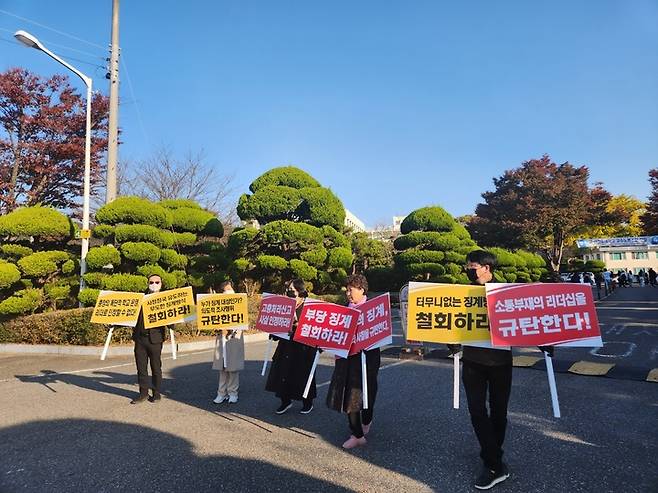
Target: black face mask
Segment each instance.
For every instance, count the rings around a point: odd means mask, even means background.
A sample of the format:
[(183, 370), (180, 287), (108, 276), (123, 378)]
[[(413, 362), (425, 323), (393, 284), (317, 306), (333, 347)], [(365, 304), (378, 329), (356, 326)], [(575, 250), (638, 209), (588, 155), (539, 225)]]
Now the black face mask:
[(470, 269), (466, 269), (466, 274), (468, 278), (471, 282), (476, 282), (478, 278), (477, 269), (471, 268)]
[(289, 289), (286, 291), (286, 295), (291, 298), (296, 298), (296, 294), (294, 290)]

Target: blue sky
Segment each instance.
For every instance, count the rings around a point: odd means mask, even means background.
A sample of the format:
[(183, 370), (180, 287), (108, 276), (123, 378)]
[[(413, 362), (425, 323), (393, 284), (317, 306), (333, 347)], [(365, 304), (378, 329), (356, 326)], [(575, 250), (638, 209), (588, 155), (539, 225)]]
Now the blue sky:
[[(123, 1), (121, 7), (121, 47), (126, 69), (122, 73), (120, 122), (123, 132), (120, 156), (136, 163), (164, 143), (180, 154), (201, 149), (222, 173), (235, 173), (239, 192), (245, 191), (252, 180), (272, 166), (296, 164), (333, 189), (349, 209), (371, 226), (426, 205), (439, 204), (455, 215), (472, 213), (481, 193), (492, 188), (492, 178), (546, 152), (555, 160), (590, 167), (591, 182), (600, 181), (614, 194), (626, 193), (645, 199), (649, 192), (648, 169), (658, 166), (658, 2), (653, 0), (509, 1), (305, 1)], [(61, 70), (44, 55), (13, 43), (13, 31), (26, 29), (94, 78), (96, 88), (107, 94), (108, 86), (102, 67), (110, 34), (111, 0), (82, 1), (0, 0), (0, 70), (19, 65), (46, 76)], [(89, 42), (93, 45), (51, 31), (46, 26)]]

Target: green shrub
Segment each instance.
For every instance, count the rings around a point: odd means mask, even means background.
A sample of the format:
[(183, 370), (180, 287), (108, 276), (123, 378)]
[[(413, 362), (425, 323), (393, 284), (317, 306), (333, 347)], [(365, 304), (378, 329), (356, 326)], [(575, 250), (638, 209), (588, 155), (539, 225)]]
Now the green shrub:
[(99, 295), (100, 291), (99, 289), (89, 288), (83, 288), (78, 294), (78, 299), (83, 305), (88, 306), (95, 306), (97, 299)]
[(426, 274), (429, 275), (441, 275), (445, 273), (445, 267), (438, 263), (432, 263), (427, 262), (421, 263), (410, 264), (406, 266), (406, 270), (413, 276), (422, 275)]
[(58, 268), (58, 264), (62, 264), (69, 259), (68, 253), (62, 251), (52, 250), (50, 251), (36, 252), (20, 259), (17, 263), (24, 275), (33, 278), (41, 278), (57, 272)]
[(233, 231), (229, 237), (227, 249), (230, 255), (234, 257), (239, 257), (246, 254), (247, 248), (254, 240), (258, 233), (258, 230), (254, 228), (246, 228), (242, 229), (237, 229)]
[(252, 182), (249, 188), (254, 193), (263, 188), (269, 186), (281, 186), (299, 189), (309, 187), (319, 187), (320, 183), (307, 173), (300, 169), (292, 166), (285, 166), (271, 169)]
[(251, 269), (251, 264), (249, 260), (244, 258), (238, 258), (233, 261), (231, 265), (232, 269), (239, 273), (243, 273)]
[(350, 240), (346, 236), (339, 232), (331, 226), (327, 225), (321, 227), (323, 236), (327, 239), (331, 246), (338, 247), (351, 248)]
[(189, 232), (180, 233), (176, 232), (170, 233), (173, 240), (173, 245), (176, 245), (180, 247), (184, 247), (191, 246), (195, 244), (197, 240), (197, 236), (193, 233)]
[(321, 187), (316, 187), (312, 188), (304, 188), (299, 191), (303, 200), (299, 209), (300, 214), (305, 217), (309, 224), (317, 226), (329, 225), (335, 228), (342, 228), (345, 220), (345, 210), (343, 204), (330, 189)]
[(516, 282), (517, 278), (517, 274), (515, 273), (510, 273), (505, 273), (504, 276), (506, 282), (512, 283)]
[(107, 277), (104, 281), (104, 285), (105, 289), (116, 291), (145, 292), (148, 286), (147, 278), (143, 276), (130, 274), (114, 274)]
[(32, 249), (28, 247), (16, 244), (5, 244), (0, 246), (0, 252), (2, 252), (3, 256), (14, 259), (18, 259), (33, 253)]
[(341, 247), (336, 247), (338, 248), (333, 248), (328, 251), (328, 257), (327, 261), (328, 265), (332, 268), (336, 268), (349, 269), (351, 266), (353, 261), (353, 257), (352, 253), (350, 249)]
[(292, 259), (289, 263), (291, 271), (295, 277), (298, 277), (306, 281), (314, 280), (317, 276), (317, 269), (311, 266), (305, 261), (296, 259)]
[(288, 262), (284, 258), (274, 255), (259, 255), (256, 259), (256, 263), (261, 269), (282, 270), (286, 269), (288, 266)]
[(211, 218), (206, 224), (202, 233), (202, 234), (206, 236), (210, 236), (218, 238), (222, 238), (224, 235), (224, 229), (222, 224), (219, 219), (215, 218)]
[(115, 227), (115, 238), (118, 243), (131, 242), (144, 242), (151, 243), (162, 248), (170, 248), (174, 243), (174, 238), (171, 232), (161, 230), (153, 226), (140, 224), (125, 224)]
[(178, 199), (167, 199), (159, 202), (159, 206), (160, 205), (168, 209), (186, 208), (201, 209), (201, 206), (193, 200), (189, 199), (184, 199), (180, 198)]
[(277, 245), (282, 247), (285, 245), (296, 244), (308, 248), (316, 247), (322, 244), (323, 237), (322, 230), (314, 226), (303, 223), (297, 223), (285, 220), (274, 221), (267, 224), (262, 227), (259, 234), (264, 242), (270, 245)]
[(347, 273), (345, 269), (341, 268), (338, 268), (333, 270), (330, 274), (333, 283), (340, 287), (344, 286), (347, 281)]
[(146, 278), (152, 275), (159, 275), (161, 279), (163, 289), (172, 289), (178, 286), (177, 277), (172, 273), (166, 272), (161, 266), (153, 264), (148, 264), (137, 267), (137, 272)]
[(457, 283), (457, 279), (455, 276), (449, 275), (445, 274), (447, 275), (440, 275), (435, 278), (435, 282), (440, 283), (453, 284)]
[(151, 243), (141, 242), (126, 242), (121, 245), (121, 254), (128, 259), (139, 264), (143, 264), (147, 263), (152, 264), (156, 263), (160, 258), (161, 254), (159, 248)]
[(198, 208), (183, 207), (179, 207), (171, 210), (172, 216), (172, 226), (177, 231), (199, 233), (204, 231), (207, 225), (211, 220), (216, 219), (215, 215), (211, 213)]
[(459, 265), (452, 263), (447, 263), (445, 264), (444, 265), (445, 269), (445, 273), (454, 277), (458, 276), (459, 274), (463, 272), (463, 267)]
[(21, 207), (3, 216), (0, 216), (0, 237), (34, 237), (41, 241), (61, 241), (73, 238), (73, 229), (72, 224), (69, 218), (63, 214), (49, 207), (33, 206), (31, 207)]
[(15, 315), (34, 312), (43, 305), (43, 294), (41, 290), (32, 288), (26, 288), (26, 289), (18, 291), (12, 296), (5, 299), (0, 303), (0, 315)]
[(299, 190), (290, 187), (282, 186), (267, 186), (258, 190), (252, 195), (244, 194), (240, 197), (237, 208), (238, 216), (242, 219), (258, 219), (259, 222), (265, 223), (276, 220), (288, 219), (296, 212), (302, 201), (301, 194)]
[(66, 261), (61, 265), (61, 270), (64, 275), (67, 275), (73, 273), (76, 269), (76, 263), (74, 260), (70, 259)]
[(115, 233), (115, 229), (113, 226), (105, 224), (99, 224), (93, 228), (92, 234), (94, 238), (105, 239), (111, 239)]
[(87, 286), (93, 288), (103, 288), (105, 284), (105, 280), (110, 276), (104, 273), (98, 272), (88, 272), (83, 275), (84, 282)]
[(146, 199), (130, 196), (119, 197), (112, 202), (101, 207), (96, 213), (96, 219), (99, 223), (112, 225), (119, 224), (144, 224), (154, 226), (160, 228), (166, 228), (171, 227), (172, 220), (171, 216), (171, 212), (167, 209)]
[(0, 289), (4, 289), (19, 281), (21, 277), (21, 273), (15, 264), (2, 262), (0, 260)]
[(403, 235), (414, 231), (423, 231), (446, 232), (454, 231), (455, 219), (441, 207), (425, 207), (416, 210), (411, 213), (402, 221), (400, 230)]
[(327, 258), (327, 250), (323, 247), (319, 247), (303, 252), (300, 255), (301, 259), (314, 266), (320, 266), (324, 263)]
[(185, 268), (188, 263), (188, 259), (186, 255), (178, 254), (174, 249), (163, 249), (161, 251), (160, 262), (165, 265), (171, 268)]
[(394, 242), (394, 247), (398, 250), (403, 250), (416, 247), (429, 250), (454, 251), (460, 246), (461, 241), (457, 236), (452, 233), (429, 232), (423, 231), (415, 231), (402, 235), (396, 238)]
[(55, 283), (48, 283), (44, 286), (44, 290), (49, 299), (54, 300), (60, 300), (67, 299), (71, 292), (71, 286), (67, 284)]
[(396, 256), (396, 262), (402, 265), (406, 265), (420, 263), (439, 263), (443, 261), (446, 254), (440, 251), (426, 250), (419, 250), (414, 249), (401, 252)]
[(112, 265), (115, 269), (121, 262), (121, 256), (119, 251), (112, 245), (104, 245), (106, 246), (95, 247), (90, 249), (86, 257), (87, 267), (92, 270), (99, 270), (108, 265)]

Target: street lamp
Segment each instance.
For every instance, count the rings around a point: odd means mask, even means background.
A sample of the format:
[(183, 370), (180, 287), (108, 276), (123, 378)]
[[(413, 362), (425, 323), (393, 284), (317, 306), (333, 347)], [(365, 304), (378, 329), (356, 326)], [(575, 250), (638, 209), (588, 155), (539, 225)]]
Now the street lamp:
[(83, 81), (87, 88), (86, 107), (85, 153), (84, 187), (83, 192), (83, 213), (81, 237), (82, 243), (81, 249), (80, 272), (80, 289), (82, 290), (85, 286), (83, 276), (86, 272), (86, 258), (89, 248), (90, 231), (89, 226), (90, 204), (90, 170), (91, 148), (91, 108), (92, 86), (92, 79), (81, 72), (59, 57), (46, 48), (36, 37), (25, 31), (19, 30), (13, 35), (16, 39), (27, 47), (34, 48), (43, 52), (67, 68), (78, 76)]

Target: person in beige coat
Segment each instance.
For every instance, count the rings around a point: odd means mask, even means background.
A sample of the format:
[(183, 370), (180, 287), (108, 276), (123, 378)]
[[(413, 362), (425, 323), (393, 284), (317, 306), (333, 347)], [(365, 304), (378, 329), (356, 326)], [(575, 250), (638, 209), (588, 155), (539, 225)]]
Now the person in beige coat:
[[(227, 401), (230, 403), (238, 403), (239, 376), (239, 372), (244, 369), (244, 341), (242, 331), (221, 330), (216, 338), (214, 347), (212, 369), (219, 370), (219, 379), (217, 395), (213, 402), (217, 404)], [(224, 293), (234, 293), (233, 287), (231, 281), (225, 281), (219, 287), (219, 292)]]

